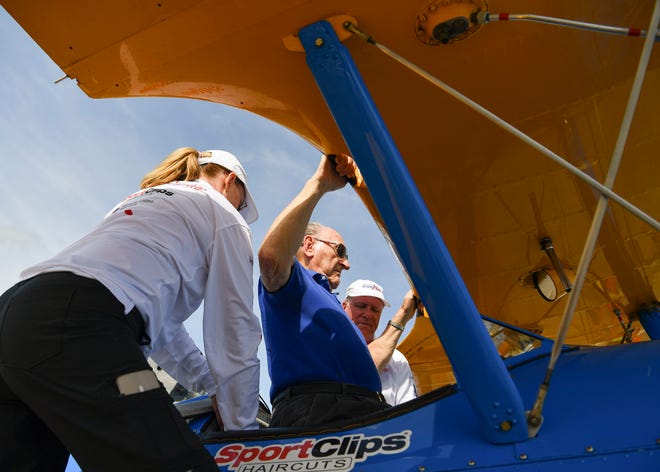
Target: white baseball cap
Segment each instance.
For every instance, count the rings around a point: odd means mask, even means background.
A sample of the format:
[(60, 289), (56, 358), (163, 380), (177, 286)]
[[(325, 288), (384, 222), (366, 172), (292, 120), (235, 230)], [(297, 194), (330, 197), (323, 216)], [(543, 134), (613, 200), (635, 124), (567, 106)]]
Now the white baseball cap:
[(350, 284), (346, 291), (346, 298), (351, 297), (368, 296), (377, 298), (383, 301), (384, 305), (389, 307), (390, 305), (388, 301), (384, 297), (383, 290), (381, 286), (371, 280), (358, 279)]
[(237, 177), (243, 184), (245, 188), (245, 202), (246, 206), (238, 211), (249, 225), (258, 219), (258, 212), (255, 204), (248, 187), (247, 175), (243, 167), (238, 160), (232, 153), (222, 150), (209, 150), (201, 152), (198, 161), (200, 165), (211, 163), (219, 165), (230, 171), (235, 173)]

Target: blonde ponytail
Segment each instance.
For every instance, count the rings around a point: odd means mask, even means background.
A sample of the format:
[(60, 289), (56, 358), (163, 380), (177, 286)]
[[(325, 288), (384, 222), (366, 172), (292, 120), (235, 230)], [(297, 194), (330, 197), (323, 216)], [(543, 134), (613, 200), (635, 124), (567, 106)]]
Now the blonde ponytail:
[(201, 172), (198, 160), (199, 156), (199, 151), (190, 147), (183, 147), (175, 150), (169, 155), (154, 169), (145, 175), (141, 182), (140, 187), (142, 189), (168, 183), (175, 181), (191, 181), (199, 178)]

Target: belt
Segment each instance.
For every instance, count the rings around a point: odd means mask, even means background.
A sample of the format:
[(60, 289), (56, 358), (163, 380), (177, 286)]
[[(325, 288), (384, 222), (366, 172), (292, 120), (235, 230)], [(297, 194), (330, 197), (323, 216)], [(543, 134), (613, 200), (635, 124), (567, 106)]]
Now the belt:
[(274, 398), (272, 402), (273, 407), (282, 400), (285, 400), (297, 395), (308, 394), (338, 394), (355, 395), (373, 398), (385, 403), (385, 400), (382, 394), (366, 388), (350, 384), (335, 382), (309, 382), (311, 383), (300, 384), (287, 387), (278, 393)]

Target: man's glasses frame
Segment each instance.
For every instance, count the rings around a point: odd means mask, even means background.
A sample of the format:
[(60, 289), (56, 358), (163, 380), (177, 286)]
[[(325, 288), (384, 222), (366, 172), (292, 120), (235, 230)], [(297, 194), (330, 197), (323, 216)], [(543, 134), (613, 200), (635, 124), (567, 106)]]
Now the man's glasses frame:
[(348, 260), (348, 254), (346, 246), (342, 243), (334, 241), (320, 239), (315, 237), (311, 237), (315, 240), (323, 243), (327, 245), (332, 248), (340, 259), (344, 259)]
[(235, 182), (239, 182), (238, 183), (243, 190), (243, 198), (242, 202), (238, 206), (237, 210), (240, 211), (248, 206), (247, 201), (247, 190), (244, 183), (237, 178), (236, 178)]

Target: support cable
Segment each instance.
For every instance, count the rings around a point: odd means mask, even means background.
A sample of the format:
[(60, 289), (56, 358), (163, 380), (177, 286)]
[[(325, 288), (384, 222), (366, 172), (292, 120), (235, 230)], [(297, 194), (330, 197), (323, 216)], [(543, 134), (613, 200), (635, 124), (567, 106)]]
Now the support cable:
[[(490, 22), (503, 21), (528, 21), (567, 27), (584, 30), (625, 36), (640, 37), (646, 37), (648, 31), (643, 29), (612, 26), (573, 20), (533, 14), (492, 13), (483, 11), (479, 11), (472, 17), (475, 22), (479, 24), (485, 24)], [(660, 41), (660, 35), (656, 34), (650, 34), (655, 37), (655, 41)]]
[(660, 223), (652, 217), (623, 198), (607, 187), (565, 160), (561, 157), (496, 115), (440, 80), (383, 45), (377, 42), (369, 35), (361, 31), (352, 22), (345, 22), (344, 27), (377, 48), (390, 57), (441, 89), (467, 106), (537, 150), (570, 172), (577, 177), (620, 205), (655, 229), (660, 231)]

